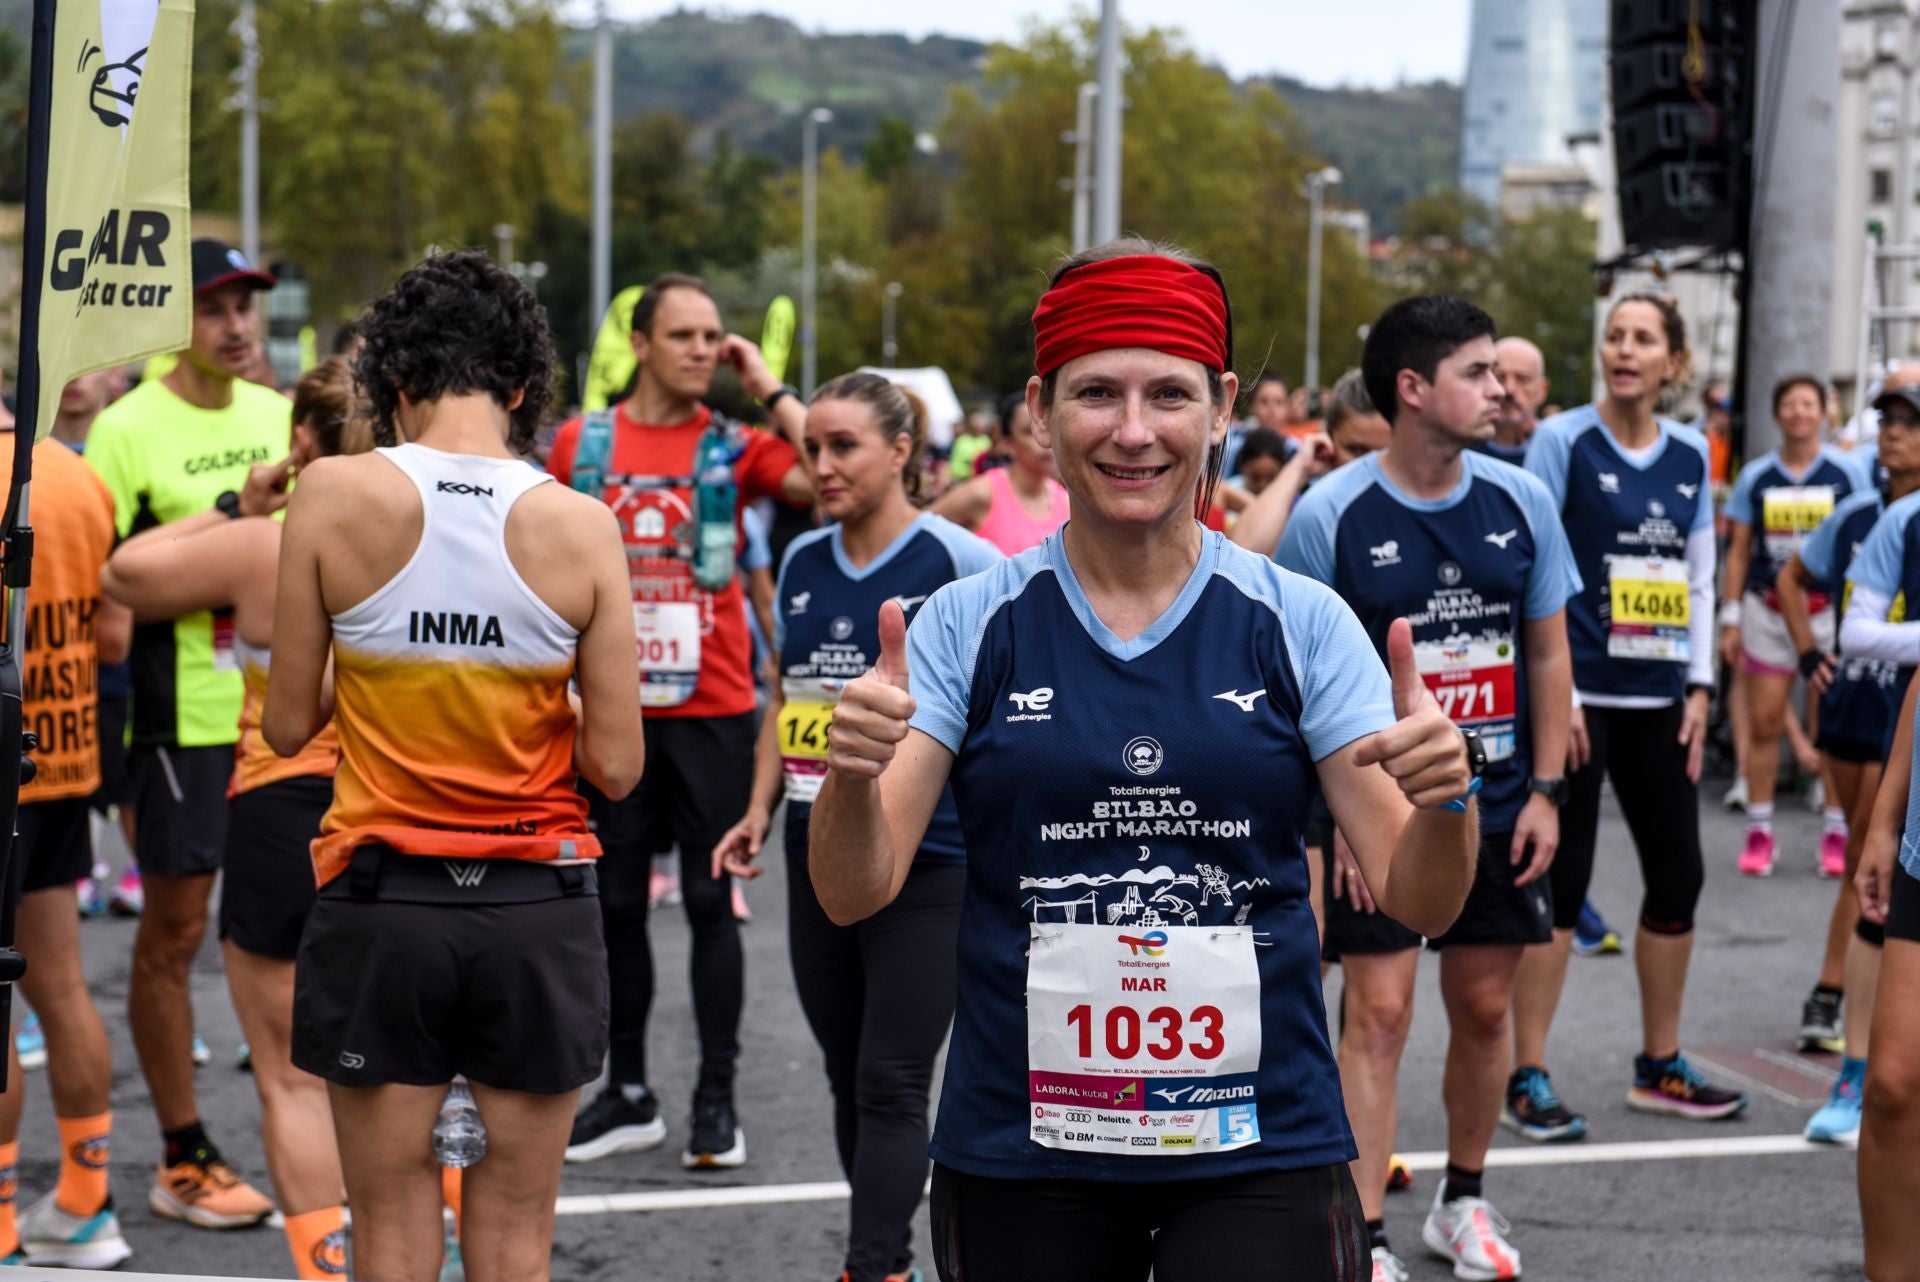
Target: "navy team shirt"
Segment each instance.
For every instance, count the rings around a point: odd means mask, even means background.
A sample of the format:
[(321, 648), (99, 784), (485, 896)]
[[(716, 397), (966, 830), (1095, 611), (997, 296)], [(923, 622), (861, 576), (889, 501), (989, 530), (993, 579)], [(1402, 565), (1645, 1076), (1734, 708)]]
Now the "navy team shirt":
[(1382, 657), (1390, 624), (1400, 616), (1410, 619), (1419, 669), (1444, 712), (1480, 735), (1489, 760), (1480, 800), (1481, 827), (1489, 834), (1509, 832), (1526, 800), (1533, 765), (1522, 623), (1558, 613), (1579, 588), (1579, 579), (1549, 498), (1539, 482), (1519, 469), (1475, 451), (1464, 451), (1459, 481), (1449, 495), (1421, 500), (1400, 492), (1386, 476), (1377, 453), (1332, 473), (1299, 500), (1275, 557), (1284, 567), (1326, 583), (1354, 609)]
[[(1774, 582), (1804, 538), (1832, 513), (1840, 502), (1858, 489), (1869, 489), (1856, 458), (1825, 444), (1811, 465), (1798, 478), (1788, 471), (1776, 449), (1746, 464), (1738, 475), (1725, 509), (1729, 520), (1748, 525), (1751, 552), (1745, 590), (1757, 594), (1774, 606)], [(1820, 584), (1831, 591), (1835, 583), (1822, 579)]]
[(1586, 405), (1543, 421), (1530, 442), (1526, 470), (1542, 482), (1559, 513), (1580, 577), (1579, 593), (1569, 605), (1568, 624), (1576, 690), (1617, 697), (1677, 701), (1684, 696), (1689, 664), (1653, 658), (1619, 657), (1608, 652), (1613, 620), (1612, 568), (1616, 558), (1653, 559), (1676, 563), (1684, 581), (1689, 536), (1713, 527), (1708, 445), (1701, 433), (1665, 418), (1657, 419), (1660, 433), (1651, 449), (1631, 455), (1623, 451), (1593, 405)]
[[(777, 727), (787, 794), (787, 851), (805, 857), (812, 804), (825, 774), (826, 732), (841, 689), (873, 666), (879, 657), (878, 610), (890, 598), (902, 604), (910, 629), (927, 599), (947, 583), (981, 572), (1005, 558), (995, 546), (937, 515), (922, 514), (863, 568), (848, 559), (838, 524), (797, 536), (785, 552), (776, 588), (775, 625), (784, 699)], [(965, 850), (950, 788), (943, 793), (915, 859), (917, 864), (957, 864), (965, 861)]]
[[(1354, 1157), (1324, 1010), (1302, 830), (1319, 787), (1315, 762), (1394, 721), (1388, 677), (1352, 613), (1331, 591), (1206, 531), (1197, 564), (1174, 603), (1137, 637), (1122, 641), (1092, 611), (1056, 533), (1038, 547), (935, 593), (907, 634), (914, 726), (955, 753), (951, 776), (970, 867), (959, 932), (958, 1003), (931, 1154), (957, 1171), (988, 1177), (1160, 1181), (1329, 1165)], [(1126, 966), (1113, 990), (1153, 983), (1154, 967), (1175, 964), (1192, 937), (1241, 941), (1251, 990), (1219, 1020), (1191, 1008), (1147, 1010), (1159, 997), (1140, 998), (1146, 1029), (1118, 1030), (1138, 1075), (1104, 1076), (1101, 1107), (1053, 1108), (1031, 1039), (1069, 1032), (1028, 1022), (1042, 946), (1063, 928), (1091, 941), (1103, 967)], [(1257, 1061), (1231, 1077), (1167, 1077), (1155, 1061), (1173, 1043), (1182, 1011), (1189, 1051), (1224, 1034), (1230, 1048), (1258, 1047)], [(1081, 1031), (1110, 1054), (1119, 997), (1088, 989), (1107, 1025)], [(1220, 1134), (1173, 1133), (1219, 1100)]]
[[(1821, 735), (1875, 745), (1889, 742), (1908, 678), (1898, 665), (1842, 653), (1838, 657), (1834, 682), (1820, 699), (1819, 722)], [(1838, 613), (1843, 616), (1851, 593), (1853, 563), (1886, 507), (1878, 489), (1861, 489), (1843, 499), (1830, 516), (1808, 536), (1799, 548), (1800, 560), (1817, 582), (1842, 584)], [(1896, 591), (1888, 619), (1892, 622), (1904, 622), (1904, 597)]]

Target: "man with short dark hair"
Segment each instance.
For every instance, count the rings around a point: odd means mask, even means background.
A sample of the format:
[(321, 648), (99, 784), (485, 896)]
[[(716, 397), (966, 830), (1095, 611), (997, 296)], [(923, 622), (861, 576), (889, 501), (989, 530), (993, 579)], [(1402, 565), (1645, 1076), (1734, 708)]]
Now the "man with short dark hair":
[[(208, 1229), (247, 1227), (268, 1218), (273, 1203), (236, 1176), (201, 1126), (195, 1094), (189, 977), (206, 925), (210, 897), (226, 840), (227, 789), (243, 694), (231, 616), (203, 612), (136, 626), (132, 647), (133, 695), (128, 780), (146, 903), (136, 937), (128, 994), (129, 1024), (164, 1137), (165, 1153), (149, 1200), (154, 1213)], [(202, 238), (190, 246), (195, 306), (191, 344), (166, 376), (143, 383), (97, 416), (84, 455), (112, 493), (120, 536), (218, 508), (233, 516), (250, 467), (283, 459), (289, 451), (291, 404), (283, 395), (245, 380), (261, 331), (255, 296), (276, 282), (220, 241)]]
[[(665, 827), (680, 850), (682, 898), (692, 931), (691, 977), (701, 1059), (683, 1164), (691, 1168), (739, 1166), (746, 1149), (732, 1098), (745, 972), (728, 879), (713, 876), (711, 851), (748, 804), (755, 742), (751, 647), (736, 564), (742, 507), (765, 496), (801, 506), (812, 501), (812, 481), (799, 456), (806, 412), (795, 389), (779, 383), (752, 342), (724, 331), (717, 306), (699, 278), (672, 273), (651, 283), (633, 308), (632, 342), (638, 365), (632, 393), (614, 410), (569, 421), (556, 435), (548, 466), (561, 481), (603, 498), (618, 516), (630, 561), (649, 766), (639, 788), (617, 803), (584, 786), (606, 856), (600, 865), (601, 903), (610, 969), (610, 1084), (576, 1119), (567, 1159), (583, 1162), (657, 1146), (667, 1135), (657, 1099), (647, 1085), (645, 1032), (655, 985), (647, 921), (652, 832)], [(734, 368), (746, 393), (762, 402), (778, 434), (743, 429), (701, 404), (721, 363)]]
[[(1498, 400), (1492, 318), (1463, 299), (1421, 296), (1394, 305), (1371, 327), (1362, 365), (1369, 398), (1393, 424), (1387, 448), (1333, 472), (1300, 499), (1276, 555), (1281, 565), (1325, 582), (1347, 601), (1382, 651), (1394, 620), (1411, 621), (1417, 666), (1429, 689), (1486, 763), (1478, 869), (1466, 905), (1450, 929), (1426, 943), (1441, 954), (1440, 984), (1450, 1026), (1445, 1082), (1449, 1163), (1421, 1235), (1428, 1248), (1453, 1262), (1457, 1276), (1504, 1280), (1520, 1276), (1520, 1259), (1481, 1188), (1486, 1155), (1497, 1122), (1508, 1068), (1507, 1013), (1524, 946), (1551, 938), (1552, 918), (1546, 871), (1556, 851), (1571, 692), (1565, 606), (1581, 583), (1554, 505), (1537, 478), (1471, 449), (1491, 437)], [(1387, 1244), (1381, 1210), (1396, 1111), (1396, 1073), (1409, 1024), (1420, 935), (1376, 911), (1342, 838), (1326, 833), (1307, 842), (1333, 854), (1323, 953), (1346, 967), (1346, 1015), (1338, 1053), (1344, 1092), (1359, 1154), (1354, 1175), (1374, 1239), (1375, 1279), (1407, 1276)], [(1556, 773), (1536, 778), (1536, 763)]]

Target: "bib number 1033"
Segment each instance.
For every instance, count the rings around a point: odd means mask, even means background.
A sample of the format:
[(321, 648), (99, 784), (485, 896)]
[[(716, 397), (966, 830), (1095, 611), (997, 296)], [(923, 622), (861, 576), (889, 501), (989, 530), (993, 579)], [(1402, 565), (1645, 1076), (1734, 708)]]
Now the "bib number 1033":
[(1068, 1010), (1067, 1022), (1076, 1035), (1079, 1056), (1090, 1060), (1098, 1052), (1118, 1061), (1137, 1060), (1142, 1054), (1159, 1061), (1174, 1061), (1187, 1054), (1202, 1060), (1217, 1060), (1226, 1049), (1223, 1012), (1215, 1006), (1202, 1005), (1185, 1014), (1173, 1006), (1159, 1006), (1144, 1012), (1131, 1005), (1111, 1006), (1102, 1015), (1085, 1002)]

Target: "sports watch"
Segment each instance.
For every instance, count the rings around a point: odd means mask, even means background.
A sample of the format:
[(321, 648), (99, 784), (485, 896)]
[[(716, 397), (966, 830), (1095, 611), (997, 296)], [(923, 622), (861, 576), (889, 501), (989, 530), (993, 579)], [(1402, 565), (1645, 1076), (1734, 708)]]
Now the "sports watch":
[(231, 519), (239, 519), (243, 514), (241, 508), (239, 492), (232, 490), (227, 490), (218, 495), (213, 504), (214, 508)]
[(1570, 795), (1570, 783), (1564, 775), (1550, 778), (1535, 777), (1530, 779), (1528, 784), (1529, 792), (1542, 795), (1556, 808), (1564, 807)]

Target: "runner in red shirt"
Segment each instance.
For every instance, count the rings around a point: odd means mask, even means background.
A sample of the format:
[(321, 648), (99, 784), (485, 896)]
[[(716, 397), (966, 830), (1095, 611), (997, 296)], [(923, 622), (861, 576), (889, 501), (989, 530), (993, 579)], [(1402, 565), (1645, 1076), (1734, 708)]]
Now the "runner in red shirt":
[[(677, 273), (654, 280), (634, 308), (632, 341), (639, 364), (633, 392), (606, 420), (575, 419), (560, 427), (548, 463), (556, 477), (577, 489), (599, 490), (620, 519), (631, 571), (650, 768), (638, 790), (616, 804), (582, 783), (606, 857), (600, 867), (602, 908), (611, 975), (611, 1060), (609, 1086), (577, 1117), (566, 1156), (579, 1162), (657, 1146), (667, 1135), (657, 1099), (647, 1088), (645, 1038), (655, 980), (647, 928), (651, 831), (667, 824), (680, 851), (684, 904), (693, 934), (691, 969), (701, 1060), (683, 1165), (732, 1168), (746, 1159), (732, 1096), (744, 986), (742, 951), (727, 880), (713, 876), (711, 851), (749, 802), (755, 739), (751, 646), (735, 559), (742, 507), (766, 496), (799, 506), (812, 502), (812, 482), (796, 451), (804, 430), (805, 411), (795, 390), (779, 383), (753, 343), (724, 330), (705, 283)], [(702, 403), (721, 363), (734, 368), (746, 393), (760, 399), (777, 434), (746, 429), (717, 416)], [(725, 503), (731, 487), (732, 540), (727, 539)]]

